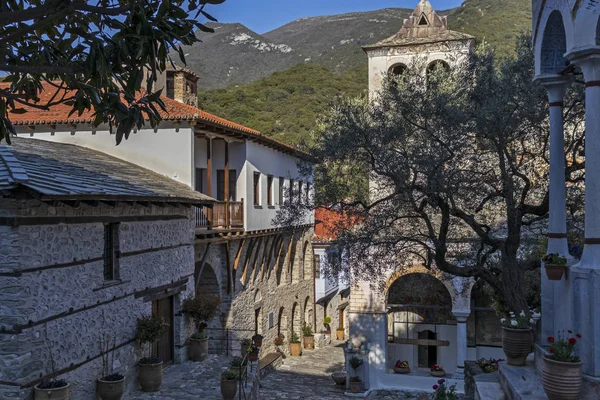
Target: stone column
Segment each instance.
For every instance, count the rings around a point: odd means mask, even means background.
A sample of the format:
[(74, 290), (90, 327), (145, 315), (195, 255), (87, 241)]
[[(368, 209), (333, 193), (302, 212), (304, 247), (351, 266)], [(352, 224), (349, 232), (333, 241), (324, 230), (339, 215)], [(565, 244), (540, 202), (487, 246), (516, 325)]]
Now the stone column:
[(600, 378), (600, 111), (600, 47), (579, 50), (568, 55), (571, 60), (582, 69), (584, 77), (586, 90), (586, 140), (585, 213), (585, 246), (581, 261), (572, 268), (568, 279), (572, 284), (572, 311), (573, 329), (582, 335), (579, 352), (582, 356), (584, 375)]
[(465, 311), (453, 311), (453, 315), (454, 315), (457, 321), (457, 334), (456, 338), (457, 354), (457, 366), (456, 375), (464, 375), (464, 364), (467, 357), (467, 319), (471, 312)]

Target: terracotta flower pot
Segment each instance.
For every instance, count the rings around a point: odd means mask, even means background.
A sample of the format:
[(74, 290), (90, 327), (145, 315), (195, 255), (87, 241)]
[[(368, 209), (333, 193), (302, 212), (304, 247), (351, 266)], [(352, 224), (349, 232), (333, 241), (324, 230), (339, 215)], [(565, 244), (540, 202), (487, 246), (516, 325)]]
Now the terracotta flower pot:
[(533, 336), (530, 328), (526, 329), (513, 329), (502, 327), (502, 347), (507, 359), (507, 363), (511, 365), (525, 365), (528, 354), (532, 352)]
[(344, 339), (344, 330), (336, 330), (336, 337), (338, 341), (340, 341)]
[(138, 364), (138, 378), (142, 391), (147, 392), (155, 392), (159, 390), (162, 383), (163, 375), (163, 362), (155, 364)]
[(410, 373), (410, 369), (409, 367), (405, 368), (398, 367), (394, 367), (394, 372), (398, 374), (405, 374)]
[(350, 382), (350, 389), (352, 393), (359, 393), (363, 391), (362, 386), (362, 382)]
[(301, 344), (299, 343), (291, 343), (290, 346), (290, 355), (293, 356), (300, 356), (301, 352)]
[(237, 392), (237, 388), (238, 382), (234, 380), (221, 380), (221, 393), (223, 397), (224, 400), (232, 400), (234, 399)]
[(314, 336), (304, 336), (303, 340), (304, 342), (304, 348), (310, 350), (314, 349)]
[(69, 400), (70, 384), (67, 384), (66, 386), (54, 389), (40, 389), (37, 384), (34, 389), (35, 393), (35, 400)]
[(444, 377), (446, 373), (445, 372), (444, 370), (431, 370), (430, 373), (431, 376), (436, 377)]
[(553, 264), (544, 264), (544, 266), (546, 273), (547, 278), (550, 280), (556, 281), (561, 280), (566, 268), (565, 265)]
[(258, 360), (259, 354), (257, 352), (253, 352), (248, 354), (248, 360), (253, 362)]
[(196, 339), (190, 338), (188, 346), (188, 353), (190, 360), (195, 362), (202, 361), (207, 358), (208, 352), (208, 339)]
[(125, 392), (125, 376), (123, 379), (116, 381), (106, 381), (98, 378), (97, 385), (97, 392), (102, 400), (120, 400)]
[(549, 359), (544, 356), (543, 361), (542, 381), (544, 391), (550, 400), (576, 400), (580, 398), (579, 394), (582, 387), (582, 362), (575, 363), (561, 362)]

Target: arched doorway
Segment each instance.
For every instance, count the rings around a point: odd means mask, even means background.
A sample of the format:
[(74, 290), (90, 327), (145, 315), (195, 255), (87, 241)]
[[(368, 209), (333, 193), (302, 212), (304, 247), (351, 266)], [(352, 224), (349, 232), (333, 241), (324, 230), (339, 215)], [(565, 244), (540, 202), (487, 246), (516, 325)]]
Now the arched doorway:
[(388, 324), (388, 361), (390, 365), (397, 360), (407, 360), (411, 366), (417, 368), (428, 369), (434, 364), (442, 364), (448, 367), (456, 365), (456, 352), (450, 344), (456, 341), (456, 327), (452, 313), (452, 298), (446, 286), (434, 276), (423, 273), (411, 273), (399, 277), (390, 285), (387, 294)]
[(311, 326), (314, 331), (315, 327), (314, 325), (313, 327), (314, 318), (314, 314), (313, 305), (311, 301), (310, 296), (309, 296), (305, 298), (304, 307), (304, 323)]
[[(290, 333), (294, 332), (298, 335), (298, 339), (302, 337), (302, 326), (303, 322), (302, 313), (299, 305), (296, 301), (293, 305), (292, 310), (292, 318), (291, 329), (292, 329)], [(291, 340), (291, 335), (290, 338)]]
[(288, 329), (287, 318), (284, 313), (285, 311), (284, 307), (279, 308), (278, 319), (278, 323), (277, 327), (278, 337), (282, 335), (285, 339), (289, 341)]
[(566, 53), (566, 35), (562, 16), (560, 12), (555, 9), (550, 15), (547, 21), (542, 41), (541, 54), (541, 74), (556, 74), (563, 70), (567, 64), (564, 54)]
[(210, 264), (205, 262), (204, 265), (200, 265), (199, 261), (196, 265), (197, 265), (197, 270), (200, 273), (196, 277), (196, 293), (209, 294), (220, 296), (220, 291), (219, 282), (216, 274), (213, 268)]

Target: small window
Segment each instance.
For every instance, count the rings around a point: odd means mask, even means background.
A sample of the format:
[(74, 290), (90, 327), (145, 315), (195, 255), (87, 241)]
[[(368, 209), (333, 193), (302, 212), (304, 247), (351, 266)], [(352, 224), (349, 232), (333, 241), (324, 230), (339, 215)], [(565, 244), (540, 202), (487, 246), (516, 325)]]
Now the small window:
[(117, 223), (104, 224), (104, 280), (116, 280), (120, 279), (119, 266), (119, 224)]
[(429, 25), (429, 24), (425, 15), (426, 14), (422, 14), (418, 24), (420, 26), (424, 26)]
[(295, 183), (293, 179), (290, 179), (289, 188), (289, 199), (290, 205), (293, 201), (294, 191), (294, 185)]
[(254, 186), (253, 184), (254, 190), (254, 205), (260, 205), (260, 172), (254, 172), (254, 178), (253, 176), (254, 182)]
[(273, 176), (269, 175), (267, 178), (267, 202), (269, 206), (272, 206), (273, 204)]
[(320, 255), (315, 254), (314, 257), (314, 258), (315, 278), (318, 279), (320, 278), (320, 270), (321, 268)]
[(307, 182), (306, 186), (305, 195), (305, 200), (306, 204), (308, 204), (310, 199), (310, 183)]
[(280, 177), (279, 180), (279, 205), (283, 205), (284, 203), (284, 189), (285, 179), (282, 177)]
[[(225, 170), (217, 170), (217, 200), (221, 201), (225, 201)], [(229, 172), (229, 201), (236, 201), (236, 183), (237, 171), (230, 169)]]
[(205, 193), (205, 185), (207, 172), (206, 169), (199, 168), (195, 168), (195, 190), (202, 193)]
[(268, 315), (268, 329), (272, 329), (274, 326), (274, 313), (272, 312), (271, 311)]

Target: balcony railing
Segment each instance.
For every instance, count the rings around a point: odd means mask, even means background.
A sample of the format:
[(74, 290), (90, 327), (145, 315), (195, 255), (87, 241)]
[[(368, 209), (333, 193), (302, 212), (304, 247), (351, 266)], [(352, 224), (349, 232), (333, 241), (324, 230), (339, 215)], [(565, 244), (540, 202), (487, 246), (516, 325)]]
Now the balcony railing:
[(216, 202), (212, 209), (208, 207), (194, 207), (194, 214), (195, 224), (197, 229), (242, 229), (244, 226), (244, 220), (243, 201), (239, 202)]

